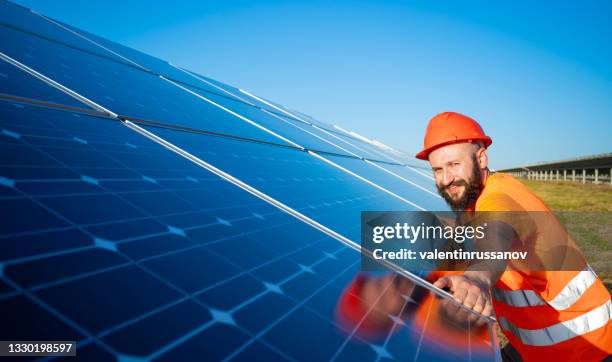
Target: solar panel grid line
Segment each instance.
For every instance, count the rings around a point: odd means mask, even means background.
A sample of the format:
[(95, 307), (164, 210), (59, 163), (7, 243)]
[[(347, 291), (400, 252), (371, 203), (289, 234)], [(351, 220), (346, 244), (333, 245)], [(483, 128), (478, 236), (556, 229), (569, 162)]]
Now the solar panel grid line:
[[(9, 234), (0, 235), (0, 240), (16, 237), (37, 234), (43, 232), (57, 231), (70, 229), (70, 227), (57, 227), (41, 230), (27, 231)], [(56, 181), (54, 182), (63, 181), (78, 181), (82, 183), (83, 179), (57, 180), (46, 180), (34, 179), (30, 180), (26, 179), (21, 179), (17, 182), (41, 182)], [(113, 221), (109, 221), (103, 222), (83, 224), (84, 227), (111, 225), (115, 222)], [(190, 212), (178, 212), (176, 213), (168, 213), (162, 216), (175, 216), (192, 213)], [(137, 217), (129, 219), (122, 219), (125, 221), (132, 221), (146, 219), (148, 217)], [(202, 227), (204, 225), (198, 225), (196, 226), (183, 228), (183, 230), (190, 230), (190, 229)], [(111, 179), (105, 178), (101, 178), (97, 180), (103, 182), (114, 181)], [(45, 194), (46, 197), (62, 196), (62, 194), (55, 195), (51, 194)], [(17, 196), (0, 198), (1, 199), (9, 199), (17, 197)], [(134, 240), (137, 238), (128, 238), (123, 240), (128, 241)], [(117, 179), (117, 181), (128, 181), (131, 179)], [(149, 234), (140, 237), (152, 236), (157, 234)], [(19, 259), (19, 261), (25, 261), (31, 259)], [(156, 180), (163, 181), (164, 179), (159, 178)], [(133, 179), (136, 180), (142, 181), (142, 179)], [(71, 195), (80, 195), (74, 193)], [(89, 194), (80, 194), (84, 196)], [(221, 208), (215, 209), (220, 211)], [(240, 220), (239, 218), (234, 220)], [(174, 191), (170, 189), (169, 191)]]
[[(175, 289), (184, 294), (186, 298), (193, 299), (196, 303), (201, 304), (206, 307), (204, 304), (190, 294), (182, 290), (163, 278), (163, 277), (157, 275), (157, 273), (142, 265), (142, 260), (138, 261), (131, 260), (131, 258), (115, 249), (114, 251), (122, 255), (127, 259), (130, 260), (130, 264), (135, 264), (155, 277), (165, 283), (170, 287)], [(51, 209), (45, 206), (42, 206), (46, 208), (51, 212), (54, 213), (62, 218), (66, 221), (72, 223), (69, 219), (65, 218)], [(224, 259), (229, 263), (233, 263), (225, 258), (221, 255), (212, 251), (210, 252), (214, 254), (219, 258)], [(20, 286), (19, 289), (22, 294), (31, 295), (31, 292), (28, 290), (23, 290)], [(56, 281), (54, 284), (66, 282), (75, 278), (67, 278), (61, 281)], [(88, 233), (88, 231), (84, 229), (79, 225), (73, 224), (74, 227), (78, 228), (82, 231)], [(79, 276), (79, 278), (84, 278), (89, 276), (94, 273), (86, 273)], [(124, 265), (116, 266), (109, 269), (117, 269), (126, 265), (124, 263)], [(55, 314), (64, 318), (68, 318), (59, 312)], [(95, 273), (105, 272), (109, 268), (102, 270), (94, 272)], [(198, 331), (204, 330), (204, 326), (203, 326), (199, 328), (198, 327)], [(205, 325), (205, 329), (206, 328), (213, 324), (211, 323)], [(275, 347), (267, 345), (270, 348), (275, 350)], [(99, 342), (99, 338), (92, 337), (94, 339)], [(268, 344), (265, 341), (260, 341), (260, 343)], [(118, 353), (112, 349), (108, 351)], [(276, 352), (282, 355), (284, 354), (279, 351)], [(248, 331), (244, 330), (245, 333), (250, 334)], [(240, 326), (236, 328), (242, 329)], [(316, 263), (310, 266), (313, 267)], [(49, 287), (47, 285), (42, 287)], [(75, 325), (77, 323), (71, 323)], [(173, 348), (176, 345), (172, 345)], [(41, 205), (45, 204), (39, 203)], [(89, 235), (93, 237), (93, 235)]]
[[(208, 92), (210, 90), (199, 88), (197, 84), (187, 83), (182, 80), (175, 79), (168, 74), (164, 74), (164, 72), (159, 72), (151, 69), (127, 57), (92, 39), (86, 35), (80, 33), (78, 28), (74, 30), (68, 26), (49, 17), (43, 15), (34, 11), (30, 10), (33, 14), (42, 18), (48, 22), (55, 25), (88, 42), (116, 56), (134, 66), (146, 72), (157, 76), (162, 75), (176, 82), (181, 83), (198, 88), (203, 91)], [(221, 88), (199, 77), (195, 77), (190, 73), (166, 61), (161, 60), (167, 65), (181, 71), (218, 90), (231, 96), (232, 98), (237, 99), (245, 103), (256, 106), (242, 98), (232, 94)], [(73, 48), (83, 51), (88, 51), (74, 46)], [(95, 53), (93, 55), (103, 56), (105, 55)]]
[(381, 166), (380, 166), (374, 162), (367, 160), (363, 160), (367, 163), (370, 164), (375, 167), (408, 183), (418, 188), (423, 191), (428, 193), (434, 196), (434, 197), (441, 198), (438, 194), (436, 194), (429, 190), (405, 178)]
[(213, 79), (209, 78), (185, 68), (174, 65), (169, 62), (169, 64), (185, 72), (203, 82), (229, 95), (233, 98), (240, 100), (244, 103), (250, 105), (255, 108), (268, 111), (281, 116), (287, 116), (292, 119), (299, 121), (297, 118), (291, 117), (284, 113), (279, 112), (278, 110), (272, 107), (268, 106), (268, 104), (258, 101), (254, 99), (248, 100), (244, 97), (240, 95), (240, 89), (226, 84)]
[[(52, 315), (53, 315), (69, 325), (81, 334), (91, 339), (95, 339), (95, 336), (86, 329), (74, 321), (66, 315), (50, 305), (34, 294), (30, 291), (21, 287), (20, 285), (14, 282), (9, 278), (2, 278), (20, 294), (27, 296), (32, 301)], [(55, 215), (66, 222), (71, 224), (70, 220), (65, 218), (60, 214), (56, 212), (39, 201), (32, 198), (28, 195), (20, 191), (23, 196), (49, 212)], [(102, 345), (108, 348), (107, 351), (113, 351), (111, 347)]]
[[(253, 338), (236, 350), (231, 354), (222, 360), (224, 361), (229, 361), (231, 360), (251, 344), (261, 337), (294, 311), (305, 304), (315, 294), (313, 293), (312, 295), (299, 301), (299, 302), (288, 311), (281, 316), (278, 320), (273, 323), (269, 325), (261, 331)], [(320, 290), (329, 285), (337, 279), (344, 271), (348, 270), (354, 266), (358, 262), (355, 262), (342, 270), (335, 276), (326, 281), (318, 290)]]
[[(184, 232), (194, 228), (199, 228), (207, 225), (199, 225), (197, 226), (183, 228)], [(56, 179), (57, 180), (51, 180), (55, 182), (70, 181), (84, 181), (80, 179), (60, 180)], [(122, 242), (131, 241), (137, 238), (129, 238), (124, 240), (116, 242), (118, 244)], [(99, 179), (99, 181), (105, 181), (103, 182), (113, 181), (110, 179)], [(165, 214), (162, 216), (168, 216), (177, 215), (181, 213), (176, 213), (174, 214)], [(156, 234), (150, 234), (148, 235), (139, 236), (142, 238), (151, 236)], [(46, 180), (31, 180), (37, 182), (46, 182)], [(45, 197), (52, 197), (55, 195), (49, 194), (45, 194)], [(21, 179), (20, 182), (28, 182), (28, 179)], [(3, 238), (11, 237), (15, 235), (4, 235)], [(163, 181), (164, 179), (158, 177), (157, 181)], [(123, 181), (129, 181), (129, 179), (117, 179)], [(237, 221), (241, 219), (239, 219), (229, 220), (232, 221)], [(129, 194), (129, 192), (123, 192), (123, 194)], [(135, 180), (142, 181), (142, 179), (133, 179)], [(92, 226), (90, 225), (83, 225), (86, 226)], [(28, 136), (25, 133), (24, 136)], [(173, 191), (170, 188), (169, 191)], [(212, 223), (212, 225), (217, 223)], [(167, 232), (163, 234), (167, 234)]]
[(72, 112), (77, 112), (82, 114), (86, 114), (92, 116), (96, 116), (106, 118), (111, 116), (100, 114), (100, 112), (93, 109), (88, 109), (61, 104), (56, 103), (52, 103), (45, 101), (29, 98), (0, 93), (0, 101), (9, 101), (12, 103), (21, 103), (25, 104), (36, 105), (51, 108), (60, 109)]
[[(213, 319), (209, 322), (200, 326), (186, 334), (182, 336), (178, 339), (169, 343), (146, 357), (151, 360), (152, 360), (166, 353), (182, 343), (188, 340), (194, 336), (218, 322)], [(244, 301), (228, 311), (222, 311), (223, 313), (227, 313), (231, 316), (260, 298), (269, 293), (275, 293), (274, 290), (267, 289), (259, 293)], [(269, 347), (289, 360), (294, 360), (275, 347), (270, 345), (264, 340), (261, 339), (259, 335), (256, 335), (252, 337), (252, 341), (257, 340), (261, 343), (265, 344)], [(325, 256), (317, 262), (316, 262), (309, 266), (312, 267), (329, 257)], [(193, 298), (199, 303), (210, 309), (210, 308), (201, 302), (197, 298)], [(246, 329), (239, 327), (248, 334), (251, 335)], [(305, 273), (305, 271), (301, 270), (295, 274)], [(242, 351), (238, 349), (234, 353), (237, 354)], [(192, 299), (191, 294), (185, 297)], [(218, 253), (215, 255), (222, 257)], [(282, 287), (283, 282), (279, 283)], [(231, 359), (231, 357), (227, 357), (227, 359)], [(277, 322), (281, 320), (280, 317)], [(316, 294), (315, 291), (312, 295)], [(288, 277), (287, 280), (291, 280)], [(260, 268), (261, 266), (256, 267)]]
[(292, 145), (271, 142), (254, 138), (250, 138), (229, 134), (221, 133), (188, 127), (175, 124), (170, 124), (147, 120), (124, 115), (118, 115), (119, 120), (124, 121), (130, 121), (134, 123), (161, 128), (199, 134), (215, 136), (247, 142), (259, 143), (284, 148), (305, 151), (305, 149)]
[(358, 155), (332, 142), (311, 132), (292, 123), (287, 121), (271, 112), (268, 111), (262, 108), (262, 112), (264, 112), (277, 119), (281, 122), (288, 124), (296, 128), (301, 130), (306, 133), (316, 138), (321, 140), (326, 143), (331, 145), (345, 152), (349, 155), (356, 157), (363, 160), (363, 156)]
[[(389, 289), (398, 276), (399, 275), (394, 275), (391, 282), (388, 283), (363, 314), (363, 315), (347, 335), (343, 342), (330, 359), (330, 361), (335, 361), (342, 350), (351, 339), (357, 332), (361, 326), (364, 322), (374, 310), (385, 294)], [(406, 300), (400, 310), (400, 313), (408, 303)], [(391, 334), (391, 329), (387, 335), (390, 336)]]
[[(409, 305), (414, 302), (414, 301), (409, 298), (405, 298), (405, 302), (402, 306), (399, 311), (395, 316), (397, 319), (389, 330), (381, 347), (386, 350), (388, 344), (392, 337), (394, 332), (398, 329), (403, 322), (398, 322), (401, 316), (406, 310)], [(383, 355), (379, 354), (377, 356), (376, 362), (380, 361)], [(423, 334), (426, 332), (422, 329), (421, 334)]]
[(294, 146), (303, 150), (306, 148), (288, 139), (249, 119), (209, 99), (175, 82), (161, 75), (158, 77), (195, 96), (200, 99), (209, 103), (238, 118), (278, 138)]
[[(350, 145), (355, 148), (361, 150), (365, 154), (368, 152), (351, 143), (338, 137), (329, 131), (324, 128), (317, 125), (311, 122), (307, 121), (291, 112), (283, 109), (257, 96), (252, 93), (242, 89), (239, 89), (239, 91), (259, 101), (268, 105), (290, 117), (296, 119), (313, 127), (345, 143)], [(367, 159), (364, 155), (359, 155), (342, 147), (337, 144), (333, 144), (344, 151), (363, 159)], [(401, 164), (401, 163), (393, 161), (394, 163)]]
[[(20, 7), (34, 15), (53, 25), (58, 27), (99, 48), (117, 57), (123, 61), (127, 61), (127, 64), (154, 75), (160, 75), (161, 73), (156, 72), (136, 62), (105, 46), (74, 30), (62, 23), (39, 13), (35, 11), (10, 2), (7, 3)], [(100, 57), (103, 57), (111, 61), (117, 61), (117, 59), (110, 58), (102, 54), (93, 52), (82, 48), (75, 44), (68, 44), (59, 40), (40, 34), (23, 29), (10, 24), (0, 23), (4, 25), (29, 34), (37, 36), (56, 43)], [(189, 85), (197, 87), (194, 83)], [(221, 88), (215, 86), (215, 88), (221, 90)], [(173, 79), (167, 75), (166, 75), (168, 78)], [(180, 82), (178, 79), (174, 81)]]
[(130, 63), (135, 66), (140, 68), (146, 71), (150, 72), (152, 71), (137, 63), (106, 47), (84, 36), (79, 33), (72, 30), (64, 26), (60, 23), (55, 21), (54, 20), (35, 11), (30, 9), (32, 13), (57, 26), (77, 36), (82, 39), (91, 43), (101, 48)]
[(224, 89), (213, 83), (208, 81), (201, 77), (184, 69), (169, 62), (168, 63), (169, 65), (196, 79), (209, 85), (223, 92), (244, 102), (254, 107), (256, 107), (256, 105), (241, 97), (239, 97), (231, 92), (225, 89)]
[(416, 362), (420, 353), (425, 335), (426, 327), (427, 329), (429, 319), (430, 317), (433, 304), (430, 304), (427, 309), (423, 329), (421, 334), (420, 335), (417, 346), (415, 356), (414, 354), (413, 362)]
[(93, 101), (62, 85), (46, 76), (42, 74), (22, 63), (0, 52), (0, 59), (21, 69), (27, 73), (39, 79), (53, 87), (65, 93), (89, 106), (102, 112), (112, 117), (117, 118), (117, 114), (107, 109)]
[[(434, 178), (428, 173), (423, 172), (413, 165), (408, 164), (385, 153), (379, 151), (375, 149), (372, 150), (384, 158), (388, 159), (392, 163), (401, 165), (413, 171), (419, 175), (424, 177), (434, 182)], [(357, 148), (361, 147), (348, 141), (346, 141), (339, 137), (326, 130), (323, 131), (330, 133), (329, 134), (350, 144)], [(346, 131), (347, 133), (350, 131)], [(365, 150), (362, 151), (366, 152)]]
[[(359, 158), (363, 160), (367, 163), (376, 167), (422, 190), (432, 195), (437, 198), (440, 198), (438, 194), (436, 194), (425, 188), (391, 171), (390, 171), (383, 167), (379, 166), (376, 162), (381, 162), (377, 160), (370, 160), (351, 151), (323, 138), (308, 131), (296, 125), (295, 126), (301, 129), (306, 132), (331, 144), (339, 148), (343, 151), (349, 154)], [(318, 126), (311, 123), (307, 123), (310, 125), (333, 137), (354, 147), (358, 149), (358, 147), (349, 142), (338, 137)], [(287, 123), (289, 123), (281, 118), (270, 113), (273, 116), (278, 119)], [(393, 164), (402, 165), (401, 163), (395, 163)]]
[(243, 89), (239, 88), (239, 91), (273, 108), (292, 118), (296, 119), (302, 122), (307, 124), (312, 125), (312, 122), (308, 122), (297, 116), (263, 99)]
[[(50, 37), (46, 35), (31, 31), (9, 23), (0, 22), (0, 26), (2, 26), (25, 34), (34, 36), (47, 41), (62, 45), (69, 48), (76, 50), (114, 62), (118, 62), (118, 60), (105, 55), (94, 52), (90, 50), (81, 48), (78, 45), (66, 43), (60, 40)], [(135, 67), (133, 65), (129, 64), (119, 61), (121, 63), (128, 66)], [(31, 11), (32, 15), (38, 15), (32, 12)], [(0, 0), (5, 1), (7, 0)]]
[[(190, 296), (185, 296), (180, 299), (171, 302), (156, 309), (150, 311), (144, 314), (100, 332), (96, 334), (97, 339), (107, 336), (119, 330), (155, 314), (164, 309), (169, 308), (183, 301), (190, 299)], [(306, 244), (301, 248), (279, 256), (264, 263), (243, 271), (225, 280), (222, 280), (203, 289), (192, 293), (194, 297), (229, 281), (240, 277), (274, 262), (288, 256), (317, 243), (320, 240), (315, 240), (310, 244)], [(248, 304), (248, 300), (239, 305), (240, 307), (233, 308), (231, 312), (235, 312)], [(312, 268), (326, 258), (307, 266)], [(119, 268), (117, 267), (110, 267), (103, 271)], [(146, 258), (139, 261), (142, 262), (152, 259), (150, 258)], [(185, 249), (180, 249), (173, 252), (179, 252)], [(33, 288), (29, 291), (34, 291), (39, 288)], [(81, 275), (78, 277), (85, 277), (90, 274), (85, 275)], [(155, 256), (156, 257), (160, 257), (166, 255), (166, 254)], [(85, 341), (80, 344), (81, 346), (88, 341)], [(206, 324), (206, 328), (210, 326)], [(92, 343), (95, 339), (91, 339)]]
[[(220, 322), (213, 320), (194, 329), (188, 333), (173, 341), (147, 356), (147, 359), (152, 360), (163, 355), (182, 343), (190, 339), (204, 330), (210, 327), (215, 323), (219, 323)], [(275, 293), (276, 291), (270, 289), (266, 289), (239, 304), (228, 311), (221, 311), (219, 312), (227, 313), (231, 316), (263, 296), (269, 293)], [(288, 360), (295, 360), (283, 352), (265, 342), (261, 337), (264, 333), (261, 333), (254, 335), (247, 333), (253, 337), (250, 340), (251, 343), (257, 340), (259, 342), (265, 344), (283, 356)], [(223, 360), (230, 360), (234, 355), (238, 355), (244, 348), (239, 348)], [(330, 256), (325, 256), (308, 267), (312, 268), (329, 257)], [(284, 316), (282, 316), (270, 325), (270, 329), (276, 323), (280, 322), (284, 317), (290, 314), (288, 311)], [(315, 294), (329, 283), (326, 283), (317, 290), (312, 293), (311, 296)], [(298, 304), (303, 302), (306, 300), (295, 300)], [(305, 270), (301, 270), (295, 274), (305, 273)], [(261, 268), (261, 266), (259, 266), (253, 269)], [(335, 279), (333, 279), (328, 282), (330, 283)], [(277, 284), (283, 285), (283, 282)], [(287, 281), (292, 279), (287, 278)], [(243, 347), (248, 347), (248, 344)], [(347, 269), (351, 267), (350, 265)]]
[[(339, 137), (333, 133), (326, 129), (314, 124), (312, 124), (313, 127), (341, 142), (346, 144), (360, 151), (364, 154), (369, 154), (372, 153), (368, 151), (359, 146), (354, 143)], [(403, 165), (400, 161), (390, 160), (386, 161), (378, 158), (368, 157), (362, 156), (362, 158), (377, 162), (382, 163), (388, 164)]]
[(18, 284), (13, 282), (9, 279), (7, 279), (6, 282), (22, 294), (26, 296), (33, 301), (42, 308), (49, 313), (57, 317), (61, 320), (69, 325), (81, 334), (88, 338), (92, 338), (93, 336), (89, 331), (73, 321), (65, 315), (53, 307), (30, 292), (21, 288)]
[(341, 241), (355, 250), (359, 250), (360, 246), (356, 243), (300, 213), (279, 201), (254, 188), (229, 174), (213, 166), (182, 149), (168, 142), (154, 134), (129, 121), (125, 121), (125, 125), (146, 137), (151, 139), (172, 151), (182, 156), (204, 168), (216, 175), (228, 181), (242, 189), (254, 195), (314, 227), (336, 239)]
[(419, 205), (403, 197), (388, 189), (383, 187), (356, 173), (342, 166), (337, 163), (330, 160), (312, 151), (308, 151), (308, 153), (333, 166), (351, 175), (372, 186), (379, 189), (384, 192), (422, 211), (426, 211), (426, 209)]
[(334, 124), (333, 127), (341, 132), (342, 135), (351, 139), (352, 140), (362, 142), (365, 144), (360, 147), (365, 147), (369, 148), (373, 152), (374, 152), (387, 159), (395, 163), (404, 164), (401, 161), (379, 150), (376, 146), (371, 144), (368, 140), (363, 137), (359, 137), (356, 133), (345, 129), (339, 126)]
[(427, 173), (422, 172), (422, 171), (415, 167), (410, 165), (405, 165), (405, 167), (416, 173), (421, 175), (433, 181), (435, 181), (434, 177)]
[[(274, 113), (266, 109), (255, 106), (267, 114), (281, 121), (286, 124), (293, 126), (320, 140), (337, 148), (348, 154), (362, 159), (365, 158), (363, 155), (359, 155), (341, 146), (336, 143), (330, 141), (309, 131), (282, 118)], [(305, 123), (318, 129), (326, 133), (331, 135), (328, 131), (309, 122), (305, 121), (300, 118), (289, 113), (274, 105), (273, 105), (266, 101), (249, 93), (244, 93), (251, 96), (284, 113), (288, 116), (295, 120)], [(320, 153), (328, 153), (328, 151), (324, 151), (315, 149), (311, 149)], [(233, 96), (239, 97), (233, 93), (229, 91), (225, 90), (224, 91)], [(190, 72), (186, 72), (194, 77), (198, 77)], [(353, 145), (345, 141), (344, 142), (353, 146)], [(385, 161), (376, 160), (376, 161), (385, 162)], [(210, 81), (206, 83), (211, 84)], [(202, 79), (199, 76), (198, 79)]]
[[(361, 150), (364, 154), (368, 152), (359, 146), (336, 135), (332, 132), (311, 122), (306, 121), (293, 113), (283, 110), (283, 112), (296, 118), (316, 128), (334, 138), (340, 141), (350, 145), (355, 148)], [(432, 176), (428, 174), (422, 172), (418, 170), (413, 166), (406, 164), (406, 163), (391, 157), (382, 153), (378, 153), (390, 161), (383, 161), (376, 159), (371, 159), (371, 161), (382, 162), (384, 163), (389, 162), (395, 164), (402, 165), (412, 170), (418, 174), (427, 178), (431, 180), (434, 180)], [(241, 89), (244, 93), (257, 99), (263, 102), (268, 102), (248, 92)], [(350, 132), (340, 128), (345, 134), (350, 134)], [(277, 109), (282, 110), (282, 109), (272, 104), (268, 103), (269, 104)], [(343, 148), (345, 151), (349, 152), (349, 151)], [(366, 156), (362, 158), (367, 159)]]

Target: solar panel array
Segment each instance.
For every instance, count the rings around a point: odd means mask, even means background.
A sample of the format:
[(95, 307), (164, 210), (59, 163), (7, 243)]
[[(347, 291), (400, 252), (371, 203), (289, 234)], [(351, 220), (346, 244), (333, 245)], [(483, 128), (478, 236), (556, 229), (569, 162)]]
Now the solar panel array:
[(406, 297), (399, 315), (388, 315), (392, 323), (376, 337), (358, 333), (362, 323), (347, 325), (338, 320), (339, 299), (351, 292), (346, 288), (359, 272), (359, 227), (361, 210), (447, 210), (428, 175), (406, 164), (402, 155), (272, 102), (35, 13), (9, 2), (0, 1), (0, 164), (0, 326), (0, 340), (77, 340), (77, 358), (85, 360), (371, 360), (392, 359), (491, 360), (498, 354), (489, 334), (461, 334), (459, 345), (449, 346), (428, 330), (428, 319), (419, 329), (405, 311), (422, 306), (417, 299)]

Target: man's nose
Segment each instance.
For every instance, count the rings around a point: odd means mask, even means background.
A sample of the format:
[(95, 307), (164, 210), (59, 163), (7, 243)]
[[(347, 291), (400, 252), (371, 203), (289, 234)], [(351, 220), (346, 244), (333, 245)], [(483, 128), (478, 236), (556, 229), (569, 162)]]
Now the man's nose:
[(448, 169), (444, 169), (443, 172), (443, 179), (442, 181), (444, 186), (447, 186), (454, 182), (455, 177), (452, 171)]

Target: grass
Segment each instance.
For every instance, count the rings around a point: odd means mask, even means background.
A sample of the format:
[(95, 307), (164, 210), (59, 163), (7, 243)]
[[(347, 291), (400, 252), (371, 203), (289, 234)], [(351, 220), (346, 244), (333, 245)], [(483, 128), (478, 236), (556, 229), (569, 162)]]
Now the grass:
[(521, 179), (521, 181), (540, 197), (551, 209), (558, 211), (586, 211), (590, 212), (599, 211), (612, 211), (612, 186), (608, 184), (586, 184), (567, 182), (548, 182), (528, 180)]

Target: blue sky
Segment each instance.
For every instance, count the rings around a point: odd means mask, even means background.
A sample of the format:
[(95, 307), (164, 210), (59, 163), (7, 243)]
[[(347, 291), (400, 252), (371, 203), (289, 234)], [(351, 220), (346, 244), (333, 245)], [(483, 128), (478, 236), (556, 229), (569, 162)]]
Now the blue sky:
[(276, 101), (330, 123), (336, 124), (412, 153), (419, 151), (427, 122), (435, 114), (444, 111), (462, 112), (478, 120), (494, 140), (489, 152), (493, 168), (500, 168), (612, 151), (612, 24), (612, 2), (602, 1), (483, 2), (329, 1), (174, 1), (168, 2), (126, 1), (19, 0), (15, 2), (62, 21)]

